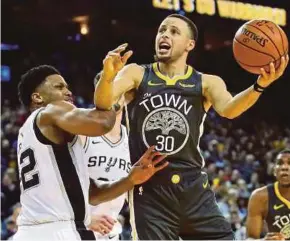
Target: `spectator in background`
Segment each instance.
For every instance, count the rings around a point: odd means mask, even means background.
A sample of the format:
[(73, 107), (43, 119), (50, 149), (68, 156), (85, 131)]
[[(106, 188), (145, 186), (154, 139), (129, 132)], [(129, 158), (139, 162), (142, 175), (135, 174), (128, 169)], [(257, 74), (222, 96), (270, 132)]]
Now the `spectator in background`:
[(13, 205), (18, 202), (19, 202), (20, 192), (19, 187), (16, 181), (17, 181), (17, 177), (16, 170), (15, 168), (8, 168), (5, 172), (2, 178), (1, 189), (1, 201), (3, 200), (1, 207), (2, 209), (2, 215), (6, 215), (8, 209)]
[(16, 233), (17, 229), (17, 226), (16, 221), (19, 214), (21, 210), (21, 206), (20, 203), (16, 203), (11, 209), (12, 213), (8, 218), (6, 218), (2, 224), (1, 240), (2, 239), (4, 240), (8, 239), (12, 239), (12, 236)]

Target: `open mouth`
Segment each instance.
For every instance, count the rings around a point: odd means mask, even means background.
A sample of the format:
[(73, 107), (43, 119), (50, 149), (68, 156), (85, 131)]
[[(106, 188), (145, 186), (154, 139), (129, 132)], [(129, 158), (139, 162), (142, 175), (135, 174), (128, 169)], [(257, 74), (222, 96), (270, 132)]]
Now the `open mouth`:
[(164, 42), (161, 42), (159, 45), (159, 53), (163, 54), (161, 53), (167, 53), (171, 48), (171, 47), (168, 43)]
[(279, 176), (282, 178), (289, 178), (290, 177), (289, 174), (285, 173), (283, 173)]
[(67, 102), (69, 102), (73, 104), (74, 103), (73, 98), (66, 99)]

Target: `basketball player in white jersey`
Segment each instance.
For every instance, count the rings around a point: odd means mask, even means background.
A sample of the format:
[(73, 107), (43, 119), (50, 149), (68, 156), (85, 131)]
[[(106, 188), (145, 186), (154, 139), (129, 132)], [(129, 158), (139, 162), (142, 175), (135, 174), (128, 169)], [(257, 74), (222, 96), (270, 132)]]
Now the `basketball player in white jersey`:
[[(68, 89), (67, 83), (56, 69), (50, 66), (44, 65), (32, 69), (22, 76), (19, 86), (19, 96), (22, 103), (31, 110), (31, 114), (19, 131), (18, 144), (18, 158), (21, 192), (20, 198), (22, 209), (17, 221), (18, 230), (13, 239), (18, 240), (91, 240), (95, 239), (92, 231), (88, 231), (86, 227), (90, 222), (89, 203), (94, 205), (116, 198), (137, 184), (146, 181), (157, 171), (166, 166), (155, 167), (164, 157), (153, 151), (154, 147), (149, 148), (137, 165), (133, 166), (128, 177), (109, 185), (97, 185), (90, 182), (82, 144), (78, 135), (93, 136), (100, 136), (111, 130), (115, 122), (116, 115), (115, 110), (101, 111), (95, 108), (89, 109), (76, 108), (72, 102), (72, 94)], [(125, 50), (126, 45), (122, 45), (107, 55), (103, 63), (104, 67), (101, 79), (111, 80), (124, 65), (132, 53), (127, 51), (122, 57), (118, 54)]]
[[(85, 158), (88, 163), (90, 177), (97, 183), (105, 183), (119, 180), (129, 175), (131, 167), (130, 155), (129, 151), (127, 130), (125, 126), (121, 124), (123, 109), (123, 101), (119, 102), (122, 106), (116, 115), (116, 121), (112, 130), (104, 135), (95, 137), (87, 137), (84, 147), (85, 151)], [(116, 221), (125, 201), (126, 195), (125, 193), (115, 199), (101, 204), (97, 206), (91, 206), (92, 221), (90, 227), (95, 233), (96, 239), (118, 239), (119, 235), (122, 231), (122, 225)], [(94, 80), (95, 86), (101, 76), (101, 73), (99, 73)]]

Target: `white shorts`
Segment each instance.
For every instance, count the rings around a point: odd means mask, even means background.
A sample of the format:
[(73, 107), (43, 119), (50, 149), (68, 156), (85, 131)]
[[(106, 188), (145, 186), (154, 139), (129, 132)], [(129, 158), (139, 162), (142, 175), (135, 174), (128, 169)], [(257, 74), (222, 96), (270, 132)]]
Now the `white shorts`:
[(105, 235), (104, 236), (97, 232), (94, 232), (96, 240), (111, 240), (118, 241), (119, 239), (119, 234), (111, 235), (113, 234)]
[(61, 222), (54, 222), (34, 225), (26, 226), (18, 226), (18, 230), (14, 236), (13, 235), (13, 240), (20, 241), (27, 241), (58, 240), (84, 240), (91, 239), (89, 238), (85, 238), (81, 237), (85, 234), (86, 235), (90, 234), (87, 237), (93, 236), (93, 232), (86, 230), (82, 230), (82, 232), (78, 231), (74, 222), (72, 221), (63, 221)]

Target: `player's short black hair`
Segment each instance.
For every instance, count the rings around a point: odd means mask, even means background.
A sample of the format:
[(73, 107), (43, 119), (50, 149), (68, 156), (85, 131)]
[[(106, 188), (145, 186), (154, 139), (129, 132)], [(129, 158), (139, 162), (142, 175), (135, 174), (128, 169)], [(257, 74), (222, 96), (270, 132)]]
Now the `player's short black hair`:
[(288, 154), (290, 154), (290, 149), (286, 149), (288, 148), (284, 149), (277, 154), (275, 159), (276, 161), (279, 159), (277, 159), (279, 155)]
[(102, 71), (101, 71), (95, 76), (94, 81), (94, 86), (96, 86), (101, 77)]
[(21, 79), (18, 85), (18, 96), (21, 103), (27, 107), (29, 107), (31, 103), (31, 95), (35, 90), (48, 76), (56, 74), (60, 75), (60, 73), (57, 69), (52, 66), (48, 65), (40, 65), (29, 70), (24, 74), (21, 77)]
[(188, 26), (190, 30), (191, 36), (191, 37), (193, 40), (197, 41), (198, 37), (198, 31), (197, 27), (193, 22), (193, 21), (186, 17), (182, 15), (178, 14), (170, 14), (172, 15), (167, 16), (167, 18), (171, 17), (178, 18), (182, 20), (187, 23)]

